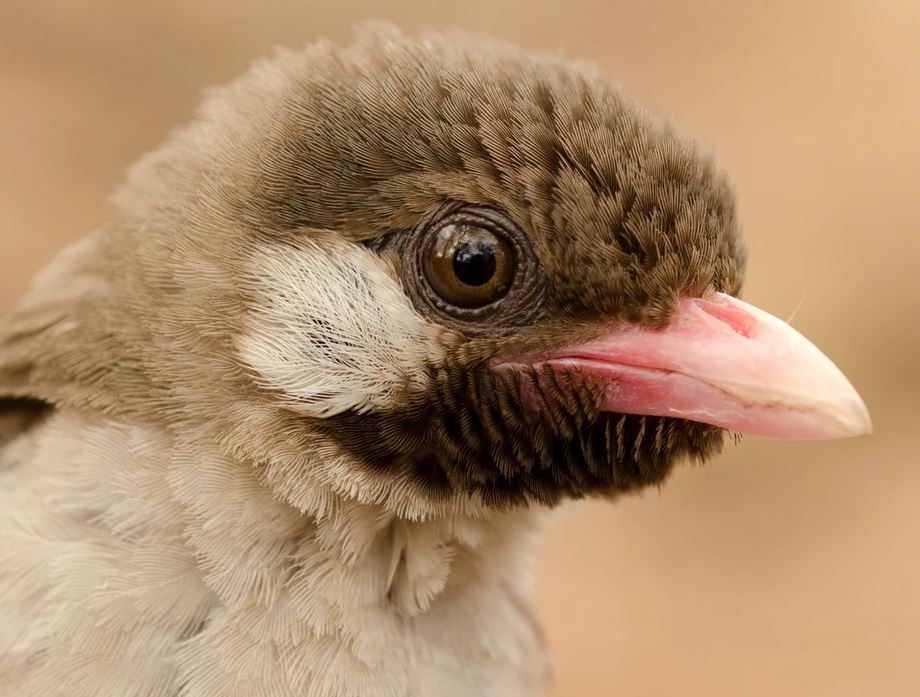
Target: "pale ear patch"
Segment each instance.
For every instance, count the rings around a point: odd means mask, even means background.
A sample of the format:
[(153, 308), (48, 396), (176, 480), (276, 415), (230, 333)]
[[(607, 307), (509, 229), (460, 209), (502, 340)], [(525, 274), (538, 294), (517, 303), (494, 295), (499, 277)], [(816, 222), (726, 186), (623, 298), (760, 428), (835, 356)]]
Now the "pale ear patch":
[(257, 381), (264, 387), (279, 392), (290, 407), (310, 416), (324, 418), (350, 410), (361, 412), (392, 407), (399, 397), (426, 389), (429, 365), (444, 356), (443, 329), (426, 321), (415, 310), (383, 260), (368, 249), (346, 241), (330, 233), (314, 233), (296, 240), (258, 246), (248, 268), (247, 288), (253, 298), (244, 334), (237, 340), (241, 357), (257, 374)]

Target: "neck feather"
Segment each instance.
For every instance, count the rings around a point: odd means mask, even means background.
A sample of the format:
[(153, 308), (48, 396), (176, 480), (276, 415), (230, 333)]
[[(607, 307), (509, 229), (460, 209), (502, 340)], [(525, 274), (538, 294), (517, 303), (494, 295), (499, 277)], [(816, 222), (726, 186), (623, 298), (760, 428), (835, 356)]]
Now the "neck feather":
[[(305, 513), (274, 497), (254, 466), (212, 453), (174, 458), (170, 485), (185, 508), (186, 537), (205, 571), (204, 581), (214, 590), (222, 609), (189, 644), (217, 652), (223, 662), (236, 653), (242, 666), (248, 651), (290, 647), (293, 652), (286, 680), (305, 687), (317, 679), (316, 667), (334, 659), (349, 678), (362, 685), (356, 694), (415, 694), (396, 685), (424, 678), (425, 670), (406, 672), (409, 665), (435, 666), (431, 675), (474, 676), (473, 664), (513, 671), (531, 687), (543, 673), (542, 644), (525, 599), (530, 596), (530, 569), (539, 512), (518, 510), (473, 517), (457, 513), (422, 521), (403, 520), (383, 507), (335, 495), (320, 512)], [(250, 663), (248, 669), (272, 673), (272, 661)], [(380, 688), (392, 680), (394, 691)], [(195, 452), (186, 445), (176, 451)]]

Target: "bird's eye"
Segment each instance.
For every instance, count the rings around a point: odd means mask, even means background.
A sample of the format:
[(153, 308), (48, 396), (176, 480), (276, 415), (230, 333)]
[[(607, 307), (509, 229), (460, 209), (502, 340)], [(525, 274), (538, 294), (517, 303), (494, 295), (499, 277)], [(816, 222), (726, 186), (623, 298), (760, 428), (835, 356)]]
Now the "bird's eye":
[(435, 210), (404, 238), (404, 243), (400, 245), (406, 289), (418, 309), (442, 324), (454, 327), (471, 336), (508, 333), (533, 322), (544, 313), (545, 277), (529, 238), (505, 213), (493, 208), (450, 202)]
[(461, 223), (450, 223), (433, 231), (423, 251), (422, 268), (426, 278), (432, 289), (446, 301), (459, 307), (470, 308), (486, 306), (504, 296), (509, 289), (514, 276), (516, 264), (513, 246), (508, 240), (483, 227)]

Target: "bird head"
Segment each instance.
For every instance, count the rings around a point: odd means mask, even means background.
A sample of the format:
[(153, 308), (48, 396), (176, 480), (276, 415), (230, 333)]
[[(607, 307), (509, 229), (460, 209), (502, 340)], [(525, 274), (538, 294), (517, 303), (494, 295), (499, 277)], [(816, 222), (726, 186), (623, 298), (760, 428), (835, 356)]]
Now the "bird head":
[(197, 120), (137, 166), (120, 194), (118, 221), (70, 256), (68, 275), (103, 279), (80, 296), (93, 315), (78, 316), (56, 337), (74, 367), (54, 390), (31, 389), (30, 395), (53, 401), (64, 383), (95, 383), (84, 399), (111, 410), (157, 411), (190, 441), (212, 443), (255, 464), (277, 494), (303, 509), (321, 509), (325, 495), (347, 495), (419, 517), (443, 510), (494, 508), (632, 491), (661, 482), (680, 458), (704, 459), (718, 450), (726, 431), (795, 438), (838, 437), (867, 431), (868, 417), (858, 395), (830, 361), (788, 325), (739, 300), (745, 262), (730, 186), (710, 155), (640, 109), (598, 70), (464, 36), (431, 34), (415, 41), (388, 27), (373, 27), (344, 48), (325, 43), (277, 54), (208, 99)]

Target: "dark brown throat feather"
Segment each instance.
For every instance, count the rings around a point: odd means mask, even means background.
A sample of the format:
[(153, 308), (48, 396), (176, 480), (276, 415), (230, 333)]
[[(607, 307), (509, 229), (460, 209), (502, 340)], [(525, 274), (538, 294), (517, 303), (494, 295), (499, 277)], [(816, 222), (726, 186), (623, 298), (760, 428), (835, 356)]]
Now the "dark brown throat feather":
[[(432, 386), (424, 397), (390, 413), (345, 413), (322, 422), (321, 428), (367, 466), (381, 474), (407, 481), (440, 500), (457, 493), (478, 494), (488, 505), (501, 508), (533, 502), (554, 505), (563, 498), (631, 492), (663, 481), (681, 456), (703, 460), (720, 450), (723, 430), (707, 425), (670, 418), (600, 412), (599, 390), (574, 373), (561, 377), (524, 370), (498, 374), (482, 366), (472, 370), (443, 368), (434, 371)], [(523, 408), (522, 396), (526, 391), (536, 403)]]

